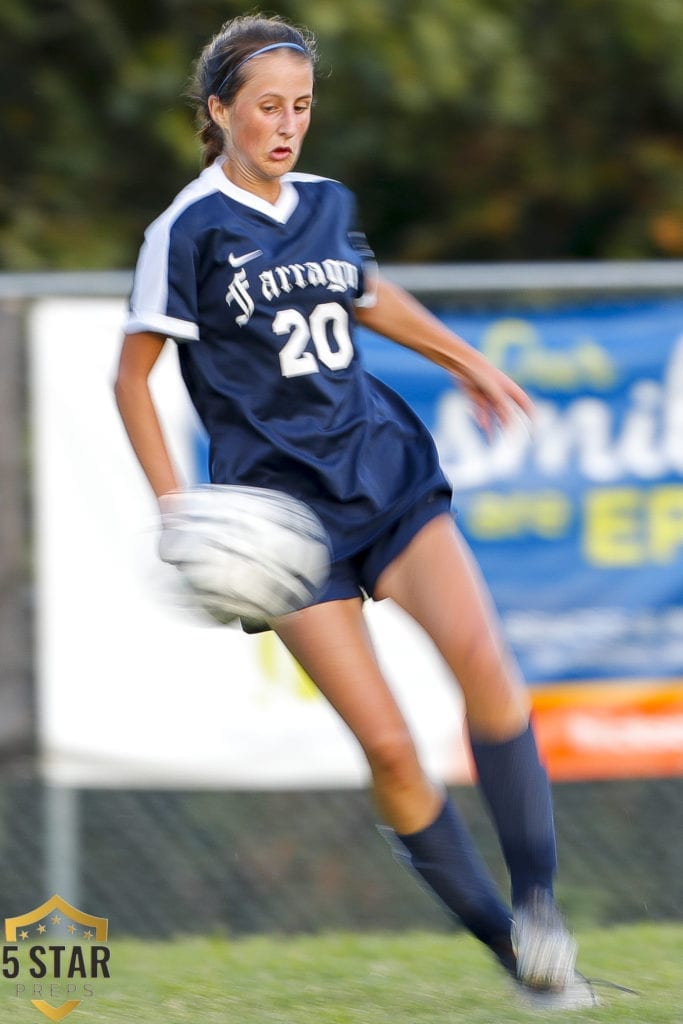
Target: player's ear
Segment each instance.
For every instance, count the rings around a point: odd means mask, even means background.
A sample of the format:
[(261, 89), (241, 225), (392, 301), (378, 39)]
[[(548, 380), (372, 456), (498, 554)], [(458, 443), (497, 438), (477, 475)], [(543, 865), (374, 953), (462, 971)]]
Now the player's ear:
[(213, 94), (208, 99), (208, 109), (211, 119), (223, 130), (227, 130), (229, 126), (229, 107), (223, 103), (217, 95)]

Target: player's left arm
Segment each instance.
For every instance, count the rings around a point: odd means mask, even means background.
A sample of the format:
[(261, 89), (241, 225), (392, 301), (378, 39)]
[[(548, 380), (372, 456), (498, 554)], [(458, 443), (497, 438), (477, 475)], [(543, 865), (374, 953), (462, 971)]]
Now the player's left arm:
[(376, 302), (370, 306), (361, 306), (356, 309), (356, 319), (364, 326), (420, 354), (448, 371), (456, 377), (474, 405), (478, 422), (489, 433), (496, 418), (503, 425), (510, 423), (516, 409), (531, 418), (533, 414), (533, 404), (524, 390), (472, 346), (451, 330), (407, 291), (379, 277), (376, 288)]

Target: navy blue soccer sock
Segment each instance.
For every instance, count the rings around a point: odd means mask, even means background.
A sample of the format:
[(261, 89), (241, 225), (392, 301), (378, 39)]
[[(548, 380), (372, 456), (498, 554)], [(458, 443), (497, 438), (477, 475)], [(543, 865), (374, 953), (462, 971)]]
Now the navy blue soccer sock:
[(488, 945), (503, 959), (500, 949), (508, 950), (512, 914), (501, 898), (495, 884), (477, 851), (464, 823), (452, 802), (448, 798), (435, 821), (420, 831), (402, 835), (392, 833), (400, 843), (394, 845), (399, 858), (408, 862), (452, 913), (456, 915), (477, 938)]
[(480, 786), (491, 812), (510, 874), (513, 906), (521, 903), (532, 888), (539, 887), (552, 892), (557, 860), (551, 792), (547, 775), (539, 759), (533, 730), (530, 723), (523, 733), (505, 742), (486, 742), (472, 738), (471, 745)]

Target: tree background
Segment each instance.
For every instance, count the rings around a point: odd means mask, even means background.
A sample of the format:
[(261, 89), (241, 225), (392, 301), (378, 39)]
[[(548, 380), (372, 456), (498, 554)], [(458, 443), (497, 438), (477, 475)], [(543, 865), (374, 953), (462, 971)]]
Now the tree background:
[[(299, 169), (340, 178), (358, 194), (363, 224), (380, 259), (393, 262), (647, 258), (683, 258), (683, 2), (677, 0), (392, 0), (282, 0), (266, 8), (308, 26), (318, 35), (322, 57), (314, 118)], [(193, 59), (224, 20), (251, 8), (241, 3), (180, 0), (3, 0), (0, 10), (0, 270), (109, 269), (132, 267), (144, 228), (200, 168), (192, 114), (183, 98)]]

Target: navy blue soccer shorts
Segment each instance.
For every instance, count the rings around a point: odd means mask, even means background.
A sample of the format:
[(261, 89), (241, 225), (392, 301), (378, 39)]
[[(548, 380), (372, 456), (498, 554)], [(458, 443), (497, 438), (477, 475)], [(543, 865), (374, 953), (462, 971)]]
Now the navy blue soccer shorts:
[(389, 524), (369, 545), (353, 555), (333, 562), (330, 568), (330, 576), (325, 588), (315, 603), (320, 603), (357, 597), (373, 597), (377, 582), (384, 569), (405, 549), (421, 528), (434, 518), (450, 511), (451, 496), (449, 491), (441, 489), (427, 494), (398, 518)]

